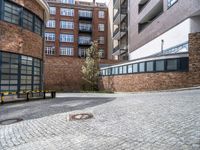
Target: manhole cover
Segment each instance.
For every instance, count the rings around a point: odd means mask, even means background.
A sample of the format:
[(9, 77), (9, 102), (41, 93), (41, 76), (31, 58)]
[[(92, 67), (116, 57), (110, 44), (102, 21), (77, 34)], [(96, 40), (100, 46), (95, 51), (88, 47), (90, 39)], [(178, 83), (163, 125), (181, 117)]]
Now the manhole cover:
[(71, 121), (76, 120), (84, 120), (88, 119), (93, 118), (93, 114), (89, 113), (81, 113), (79, 114), (74, 114), (69, 116), (69, 120)]
[(24, 120), (20, 118), (11, 118), (13, 119), (8, 119), (0, 121), (0, 125), (8, 125), (13, 124)]

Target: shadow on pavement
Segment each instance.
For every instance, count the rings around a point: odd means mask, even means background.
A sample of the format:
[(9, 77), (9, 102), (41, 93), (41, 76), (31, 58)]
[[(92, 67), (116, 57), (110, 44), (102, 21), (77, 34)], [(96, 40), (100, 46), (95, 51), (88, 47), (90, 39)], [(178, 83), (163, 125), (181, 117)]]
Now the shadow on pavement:
[(68, 112), (76, 110), (81, 110), (87, 108), (92, 107), (113, 101), (116, 98), (98, 97), (71, 97), (67, 98), (59, 98), (53, 99), (41, 100), (25, 102), (21, 101), (18, 103), (9, 103), (2, 105), (0, 105), (0, 120), (8, 119), (13, 118), (21, 118), (24, 120), (34, 119), (56, 114), (61, 113)]

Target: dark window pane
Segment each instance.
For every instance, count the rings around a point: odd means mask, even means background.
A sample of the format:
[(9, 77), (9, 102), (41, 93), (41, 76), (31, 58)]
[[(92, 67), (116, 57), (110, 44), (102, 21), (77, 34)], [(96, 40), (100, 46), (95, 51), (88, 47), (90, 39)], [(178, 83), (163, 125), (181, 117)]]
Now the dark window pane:
[(152, 60), (151, 62), (147, 62), (146, 64), (146, 68), (147, 72), (151, 72), (154, 71), (154, 64)]
[(167, 60), (167, 70), (177, 70), (177, 59), (172, 59), (174, 60)]
[(157, 61), (156, 62), (156, 71), (164, 71), (164, 60), (159, 60)]

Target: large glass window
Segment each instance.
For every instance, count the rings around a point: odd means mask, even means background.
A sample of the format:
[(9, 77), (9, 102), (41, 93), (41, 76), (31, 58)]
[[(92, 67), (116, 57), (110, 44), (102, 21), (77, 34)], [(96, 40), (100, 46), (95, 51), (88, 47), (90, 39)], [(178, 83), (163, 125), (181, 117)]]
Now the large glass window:
[(128, 65), (128, 73), (132, 73), (133, 71), (133, 65), (131, 64), (132, 65)]
[(92, 18), (92, 11), (86, 10), (79, 10), (79, 17), (85, 17)]
[(165, 65), (164, 60), (157, 60), (155, 63), (155, 67), (156, 71), (164, 71), (165, 69)]
[(61, 7), (60, 14), (60, 15), (65, 16), (74, 16), (74, 9), (62, 8)]
[(55, 28), (56, 27), (56, 23), (55, 20), (48, 20), (46, 24), (46, 27), (51, 28)]
[(170, 59), (172, 60), (167, 60), (167, 70), (177, 70), (177, 59)]
[[(37, 89), (41, 89), (41, 81), (40, 83), (41, 75), (41, 62), (39, 59), (35, 59), (31, 57), (25, 56), (20, 55), (11, 53), (4, 52), (0, 52), (0, 78), (0, 91), (16, 91), (14, 92), (25, 90), (34, 90), (37, 86)], [(37, 82), (36, 83), (32, 80), (36, 78), (37, 80)]]
[(60, 47), (60, 54), (62, 55), (73, 56), (73, 48), (71, 47)]
[(45, 40), (48, 41), (55, 41), (55, 33), (45, 33)]
[(139, 63), (139, 72), (145, 72), (145, 63), (143, 62), (141, 63)]
[(68, 21), (60, 21), (60, 28), (63, 29), (74, 29), (74, 22)]
[(60, 0), (61, 3), (71, 4), (75, 4), (75, 0)]
[(20, 18), (20, 14), (21, 8), (18, 6), (12, 3), (5, 1), (4, 14), (4, 20), (10, 22), (10, 23), (19, 24)]
[(153, 72), (154, 70), (154, 65), (153, 61), (149, 61), (151, 62), (147, 62), (146, 65), (146, 71), (149, 72)]
[(91, 44), (92, 40), (91, 36), (79, 36), (79, 44)]
[(50, 7), (50, 13), (51, 15), (55, 15), (56, 13), (56, 7)]
[(39, 33), (37, 34), (42, 35), (42, 21), (37, 17), (35, 17), (35, 26), (34, 24), (35, 30), (34, 29), (35, 33)]
[(133, 64), (133, 73), (137, 73), (138, 71), (138, 64)]
[(123, 74), (127, 74), (127, 66), (123, 66)]
[(23, 13), (23, 27), (27, 29), (32, 31), (33, 29), (33, 14), (28, 11), (24, 10)]
[(60, 42), (74, 42), (74, 35), (70, 34), (60, 34)]

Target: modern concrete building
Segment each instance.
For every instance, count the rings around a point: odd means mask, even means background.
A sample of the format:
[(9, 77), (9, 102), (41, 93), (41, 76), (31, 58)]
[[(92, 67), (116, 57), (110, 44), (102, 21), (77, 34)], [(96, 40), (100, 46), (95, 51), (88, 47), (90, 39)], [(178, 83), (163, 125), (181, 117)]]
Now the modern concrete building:
[[(110, 88), (115, 91), (130, 91), (155, 90), (184, 87), (200, 85), (200, 73), (199, 52), (200, 44), (199, 46), (200, 18), (200, 1), (198, 0), (138, 0), (128, 0), (128, 50), (129, 60), (128, 62), (102, 68), (102, 84), (106, 89)], [(123, 0), (115, 0), (113, 6), (114, 11)], [(114, 32), (114, 41), (116, 35), (124, 35), (120, 32)], [(113, 24), (116, 24), (117, 14), (114, 18)]]
[[(130, 14), (128, 27), (129, 33), (129, 60), (132, 60), (150, 56), (156, 53), (184, 44), (188, 42), (188, 34), (198, 32), (200, 31), (200, 1), (198, 0), (155, 0), (137, 0), (133, 1), (129, 0), (129, 14)], [(183, 51), (187, 51), (185, 48)]]
[(13, 91), (17, 92), (25, 90), (41, 90), (43, 86), (43, 65), (44, 57), (43, 53), (44, 45), (44, 25), (46, 21), (49, 17), (49, 9), (48, 5), (45, 1), (41, 0), (0, 0), (0, 92), (6, 92)]
[[(114, 59), (123, 60), (128, 60), (128, 0), (115, 0), (111, 2), (110, 3), (110, 7), (109, 11), (110, 9), (113, 14), (112, 17), (114, 18), (111, 18), (113, 27), (112, 26), (113, 35), (112, 33), (113, 45), (113, 55)], [(114, 10), (111, 10), (112, 9)]]
[(91, 2), (85, 2), (76, 0), (47, 0), (50, 6), (50, 15), (51, 13), (50, 19), (47, 23), (45, 36), (46, 38), (46, 55), (60, 56), (77, 57), (85, 58), (86, 54), (86, 49), (91, 46), (91, 42), (95, 40), (99, 41), (98, 49), (99, 49), (100, 56), (103, 60), (108, 58), (107, 42), (107, 38), (108, 34), (106, 25), (108, 24), (108, 10), (106, 4), (102, 3), (96, 3), (95, 1)]

